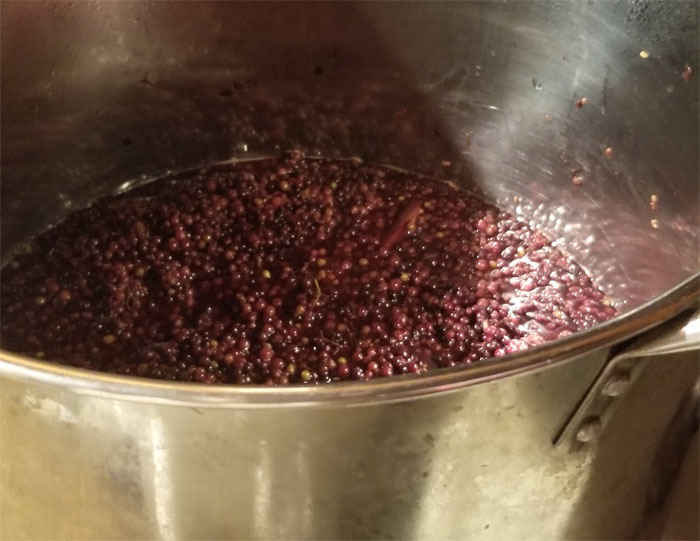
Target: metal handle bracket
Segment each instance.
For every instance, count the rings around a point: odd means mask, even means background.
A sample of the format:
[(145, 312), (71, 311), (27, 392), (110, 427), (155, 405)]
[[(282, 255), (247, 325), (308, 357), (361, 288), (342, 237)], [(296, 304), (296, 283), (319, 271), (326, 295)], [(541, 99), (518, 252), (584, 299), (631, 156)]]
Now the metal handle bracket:
[(646, 365), (656, 357), (675, 353), (700, 350), (700, 310), (695, 310), (681, 315), (671, 321), (656, 328), (634, 341), (628, 348), (614, 356), (604, 367), (581, 402), (579, 406), (559, 433), (554, 442), (555, 447), (565, 452), (576, 452), (597, 439), (614, 413), (620, 398), (634, 382)]

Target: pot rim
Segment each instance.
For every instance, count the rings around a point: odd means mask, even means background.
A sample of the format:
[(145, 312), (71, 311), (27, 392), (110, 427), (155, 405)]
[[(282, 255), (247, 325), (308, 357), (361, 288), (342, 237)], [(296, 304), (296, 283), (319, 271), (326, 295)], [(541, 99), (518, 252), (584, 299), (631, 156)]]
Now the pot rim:
[(364, 382), (344, 382), (309, 386), (302, 384), (282, 386), (246, 385), (210, 385), (186, 382), (173, 382), (106, 373), (42, 361), (0, 349), (0, 377), (31, 384), (35, 383), (63, 387), (78, 394), (138, 402), (203, 408), (290, 407), (367, 405), (400, 401), (454, 391), (469, 386), (543, 369), (622, 341), (666, 321), (697, 303), (700, 296), (700, 272), (693, 275), (662, 295), (623, 315), (584, 331), (501, 358), (488, 360), (472, 366), (461, 366), (439, 369), (418, 374), (396, 376)]

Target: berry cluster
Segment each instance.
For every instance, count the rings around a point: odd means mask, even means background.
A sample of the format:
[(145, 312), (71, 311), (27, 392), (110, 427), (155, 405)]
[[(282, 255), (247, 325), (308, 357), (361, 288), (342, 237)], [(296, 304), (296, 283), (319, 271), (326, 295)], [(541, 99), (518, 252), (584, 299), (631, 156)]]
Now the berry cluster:
[(90, 369), (161, 379), (210, 383), (309, 383), (370, 379), (477, 362), (511, 353), (584, 329), (614, 316), (616, 311), (583, 270), (527, 224), (446, 182), (355, 161), (308, 159), (295, 152), (285, 157), (212, 167), (164, 179), (95, 203), (38, 237), (29, 249), (2, 270), (2, 346), (31, 356)]

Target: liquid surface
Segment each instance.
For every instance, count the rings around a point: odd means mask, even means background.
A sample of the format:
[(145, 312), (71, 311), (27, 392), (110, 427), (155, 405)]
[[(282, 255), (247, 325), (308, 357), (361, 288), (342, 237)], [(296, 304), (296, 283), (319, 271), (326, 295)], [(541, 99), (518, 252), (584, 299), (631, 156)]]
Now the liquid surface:
[(615, 315), (615, 309), (586, 273), (543, 235), (507, 213), (445, 182), (360, 162), (309, 159), (296, 152), (283, 158), (217, 166), (171, 177), (95, 203), (38, 237), (31, 248), (2, 269), (2, 347), (31, 356), (90, 369), (152, 378), (210, 383), (308, 383), (370, 379), (477, 362), (528, 348), (592, 326)]

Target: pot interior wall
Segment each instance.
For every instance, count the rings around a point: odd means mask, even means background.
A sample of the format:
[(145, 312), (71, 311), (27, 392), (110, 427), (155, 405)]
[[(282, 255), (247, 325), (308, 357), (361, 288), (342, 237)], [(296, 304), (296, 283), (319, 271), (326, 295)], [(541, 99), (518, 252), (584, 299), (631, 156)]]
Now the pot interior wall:
[[(461, 181), (470, 189), (528, 218), (562, 243), (602, 284), (625, 312), (658, 295), (698, 271), (699, 230), (698, 185), (698, 77), (684, 69), (698, 70), (698, 5), (692, 2), (571, 2), (453, 3), (164, 3), (152, 2), (42, 3), (2, 2), (2, 224), (3, 260), (22, 243), (71, 211), (132, 182), (213, 161), (274, 153), (298, 147), (314, 154), (360, 157)], [(580, 188), (571, 184), (574, 173), (584, 179)], [(657, 210), (649, 208), (652, 195), (658, 198)]]

